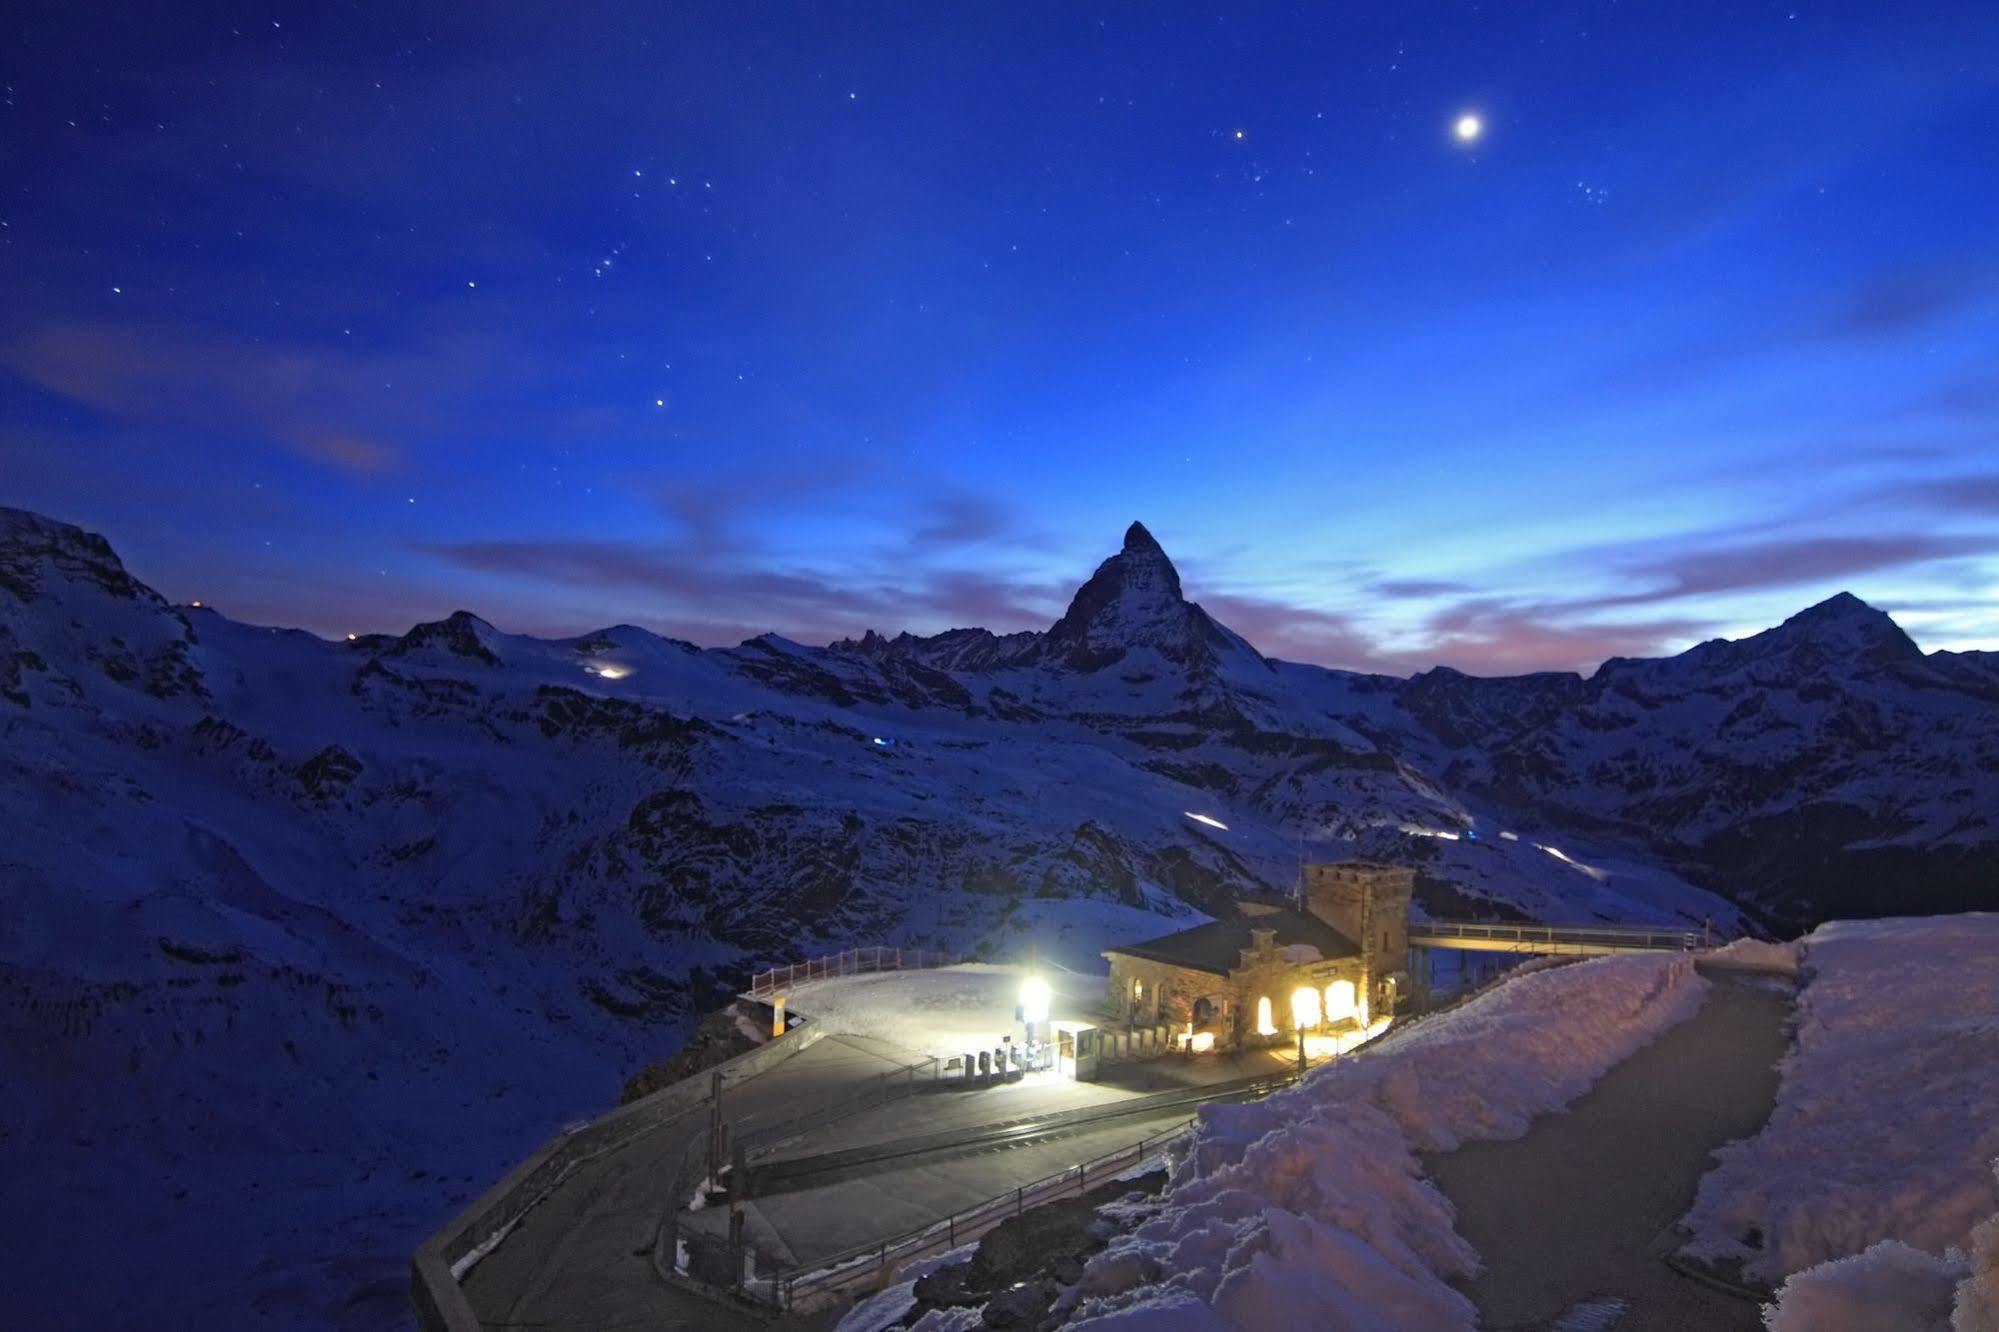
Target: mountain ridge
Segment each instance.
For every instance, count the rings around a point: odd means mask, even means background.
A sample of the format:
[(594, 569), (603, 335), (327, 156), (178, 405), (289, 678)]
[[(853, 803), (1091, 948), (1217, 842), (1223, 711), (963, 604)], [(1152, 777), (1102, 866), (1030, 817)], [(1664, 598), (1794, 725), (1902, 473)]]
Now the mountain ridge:
[[(134, 1205), (128, 1293), (203, 1274), (187, 1306), (219, 1326), (395, 1293), (414, 1242), (566, 1119), (602, 1105), (758, 966), (875, 942), (1090, 964), (1104, 943), (1165, 932), (1294, 883), (1299, 858), (1377, 857), (1417, 867), (1419, 908), (1436, 915), (1741, 926), (1740, 910), (1788, 921), (1833, 907), (1929, 911), (1989, 899), (1999, 776), (1991, 664), (1970, 654), (1843, 658), (1823, 646), (1866, 618), (1845, 604), (1751, 653), (1692, 653), (1606, 674), (1482, 679), (1440, 669), (1401, 680), (1267, 659), (1201, 612), (1142, 526), (1091, 577), (1100, 582), (1062, 635), (959, 630), (811, 647), (772, 636), (706, 649), (624, 625), (559, 640), (508, 633), (468, 612), (348, 642), (236, 623), (212, 607), (175, 607), (125, 570), (110, 543), (49, 519), (0, 511), (0, 824), (7, 832), (10, 897), (0, 909), (0, 1059), (23, 1076), (0, 1090), (0, 1167), (25, 1189), (144, 1190)], [(70, 1290), (91, 1290), (83, 1260), (107, 1238), (50, 1227), (31, 1256)], [(143, 1325), (148, 1311), (103, 1291), (94, 1322)], [(295, 1122), (321, 1125), (311, 1152), (293, 1150)], [(213, 1220), (188, 1228), (176, 1192)], [(253, 1270), (215, 1256), (267, 1254)]]

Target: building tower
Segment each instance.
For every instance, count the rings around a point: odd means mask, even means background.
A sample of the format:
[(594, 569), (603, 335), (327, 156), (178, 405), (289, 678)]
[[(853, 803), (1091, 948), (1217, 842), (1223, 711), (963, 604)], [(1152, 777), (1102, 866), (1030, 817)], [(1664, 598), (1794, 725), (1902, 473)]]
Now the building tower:
[(1361, 946), (1364, 981), (1359, 998), (1364, 1022), (1369, 1014), (1392, 1012), (1407, 984), (1405, 967), (1408, 953), (1407, 922), (1416, 872), (1411, 868), (1358, 860), (1305, 865), (1305, 909)]

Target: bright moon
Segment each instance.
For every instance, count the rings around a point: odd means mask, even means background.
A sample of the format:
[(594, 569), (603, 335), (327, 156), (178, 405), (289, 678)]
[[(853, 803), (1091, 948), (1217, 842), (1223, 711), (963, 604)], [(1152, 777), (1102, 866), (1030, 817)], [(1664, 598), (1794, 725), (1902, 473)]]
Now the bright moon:
[(1464, 114), (1457, 119), (1454, 126), (1454, 134), (1459, 141), (1468, 143), (1477, 140), (1482, 132), (1482, 123), (1479, 117), (1473, 114)]

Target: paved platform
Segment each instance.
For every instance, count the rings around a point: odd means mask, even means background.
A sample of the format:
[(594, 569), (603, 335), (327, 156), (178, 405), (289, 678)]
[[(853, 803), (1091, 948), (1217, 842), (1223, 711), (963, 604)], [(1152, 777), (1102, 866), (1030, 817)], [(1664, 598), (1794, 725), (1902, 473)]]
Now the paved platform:
[[(561, 1329), (699, 1326), (705, 1332), (733, 1332), (766, 1326), (762, 1319), (739, 1314), (658, 1280), (648, 1256), (670, 1183), (689, 1142), (706, 1133), (705, 1107), (581, 1167), (526, 1216), (510, 1236), (466, 1275), (462, 1289), (486, 1326)], [(862, 1038), (833, 1035), (724, 1093), (730, 1118), (749, 1124), (780, 1121), (816, 1101), (849, 1093), (912, 1059), (906, 1051)]]
[[(854, 1247), (888, 1239), (940, 1222), (950, 1215), (1186, 1122), (1195, 1113), (1190, 1106), (1151, 1115), (1135, 1115), (1019, 1146), (992, 1147), (926, 1156), (898, 1169), (879, 1166), (830, 1175), (827, 1182), (755, 1199), (745, 1205), (745, 1232), (763, 1257), (785, 1267), (815, 1263)], [(717, 1207), (686, 1215), (682, 1225), (722, 1238), (728, 1231), (728, 1209)]]
[[(766, 1261), (781, 1266), (809, 1265), (862, 1244), (885, 1240), (940, 1222), (952, 1214), (1184, 1123), (1196, 1113), (1190, 1104), (1065, 1128), (1057, 1135), (1016, 1142), (934, 1150), (914, 1159), (881, 1161), (818, 1175), (750, 1201), (745, 1208), (745, 1233)], [(814, 1156), (961, 1132), (1067, 1111), (1105, 1109), (1170, 1091), (1198, 1089), (1291, 1071), (1296, 1055), (1275, 1049), (1237, 1054), (1170, 1055), (1155, 1060), (1107, 1065), (1096, 1082), (1077, 1082), (1050, 1072), (987, 1089), (955, 1089), (946, 1084), (828, 1126), (786, 1146), (783, 1157)], [(682, 1216), (683, 1227), (718, 1237), (727, 1235), (727, 1211), (718, 1207)]]
[[(684, 1151), (707, 1131), (705, 1106), (577, 1169), (466, 1277), (462, 1289), (486, 1326), (564, 1329), (697, 1326), (704, 1332), (735, 1332), (769, 1325), (755, 1315), (730, 1309), (661, 1281), (650, 1266), (650, 1247)], [(945, 1160), (931, 1159), (864, 1179), (839, 1179), (759, 1204), (746, 1222), (759, 1249), (774, 1256), (830, 1253), (864, 1240), (899, 1233), (1137, 1140), (1193, 1113), (1185, 1108), (1155, 1117), (1134, 1116), (1062, 1137)], [(1103, 1081), (1083, 1084), (1049, 1074), (983, 1090), (927, 1090), (813, 1131), (812, 1151), (884, 1142), (896, 1137), (1098, 1105), (1178, 1088), (1226, 1082), (1289, 1068), (1293, 1056), (1277, 1049), (1241, 1055), (1178, 1056), (1107, 1066)], [(724, 1092), (725, 1115), (737, 1135), (770, 1126), (875, 1085), (880, 1075), (920, 1061), (920, 1056), (884, 1041), (835, 1034)], [(715, 1212), (702, 1224), (726, 1224), (725, 1213)]]
[(1169, 1055), (1153, 1060), (1106, 1065), (1100, 1080), (1080, 1083), (1052, 1071), (1025, 1075), (1019, 1081), (983, 1089), (945, 1082), (876, 1110), (864, 1112), (812, 1131), (809, 1138), (786, 1143), (778, 1155), (834, 1151), (892, 1141), (908, 1134), (946, 1132), (1061, 1111), (1112, 1105), (1120, 1101), (1171, 1090), (1207, 1086), (1286, 1071), (1295, 1067), (1295, 1053), (1268, 1049), (1240, 1054)]
[(1774, 1105), (1791, 997), (1789, 984), (1716, 973), (1701, 1010), (1619, 1065), (1566, 1111), (1543, 1116), (1519, 1140), (1469, 1143), (1451, 1153), (1424, 1156), (1425, 1170), (1457, 1208), (1457, 1229), (1477, 1250), (1485, 1267), (1462, 1288), (1479, 1308), (1482, 1327), (1498, 1331), (1569, 1326), (1621, 1332), (1759, 1332), (1760, 1307), (1680, 1276), (1662, 1261), (1676, 1244), (1672, 1228), (1689, 1206), (1716, 1147), (1756, 1133)]

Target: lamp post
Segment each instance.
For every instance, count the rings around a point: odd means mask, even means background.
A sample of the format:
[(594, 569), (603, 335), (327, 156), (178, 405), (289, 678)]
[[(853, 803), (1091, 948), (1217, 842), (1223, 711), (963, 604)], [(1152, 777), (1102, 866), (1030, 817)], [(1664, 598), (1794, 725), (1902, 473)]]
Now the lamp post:
[(1306, 1028), (1318, 1025), (1321, 1019), (1321, 1010), (1318, 991), (1315, 987), (1305, 986), (1294, 990), (1291, 1006), (1297, 1041), (1298, 1066), (1301, 1072), (1307, 1067)]
[(1026, 1036), (1031, 1048), (1037, 1038), (1037, 1027), (1047, 1022), (1050, 1010), (1051, 990), (1047, 982), (1038, 976), (1030, 975), (1022, 980), (1019, 991), (1019, 1009), (1021, 1018), (1026, 1028)]

